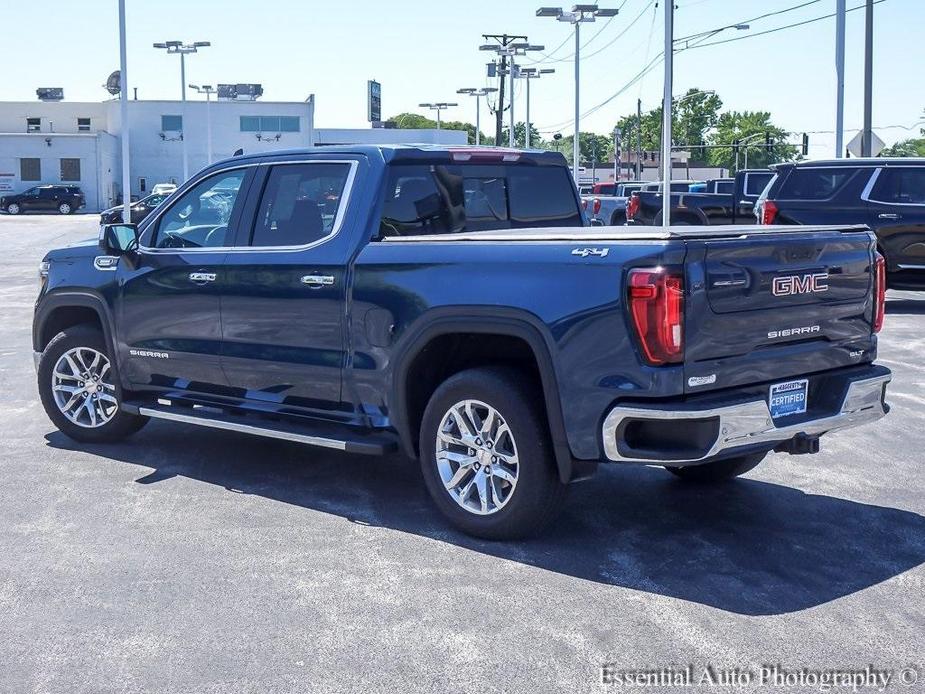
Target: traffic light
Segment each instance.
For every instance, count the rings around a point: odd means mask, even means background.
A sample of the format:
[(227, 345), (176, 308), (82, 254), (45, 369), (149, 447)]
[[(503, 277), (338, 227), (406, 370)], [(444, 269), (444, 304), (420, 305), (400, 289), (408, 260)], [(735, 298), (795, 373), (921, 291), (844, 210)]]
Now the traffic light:
[(771, 136), (769, 131), (765, 131), (765, 143), (766, 151), (770, 151), (772, 144)]
[(809, 139), (807, 133), (802, 133), (802, 156), (808, 156)]

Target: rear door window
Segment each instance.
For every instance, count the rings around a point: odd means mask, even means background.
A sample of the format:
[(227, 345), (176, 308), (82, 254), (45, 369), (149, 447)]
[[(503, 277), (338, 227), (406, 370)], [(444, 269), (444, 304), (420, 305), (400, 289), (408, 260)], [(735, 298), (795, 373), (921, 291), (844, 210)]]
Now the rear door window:
[(872, 201), (896, 204), (906, 204), (925, 205), (925, 167), (898, 167), (881, 169), (869, 197)]
[(255, 247), (301, 247), (321, 241), (332, 234), (344, 194), (351, 168), (351, 164), (340, 162), (320, 162), (276, 165), (270, 170), (260, 202), (250, 244)]
[(794, 168), (784, 183), (777, 197), (783, 200), (823, 200), (832, 197), (853, 174), (854, 170), (844, 167), (837, 168)]
[(389, 171), (380, 223), (380, 237), (396, 235), (435, 235), (485, 230), (545, 226), (581, 226), (583, 222), (568, 170), (564, 167), (542, 166), (515, 166), (472, 164), (420, 165), (415, 164), (392, 164)]

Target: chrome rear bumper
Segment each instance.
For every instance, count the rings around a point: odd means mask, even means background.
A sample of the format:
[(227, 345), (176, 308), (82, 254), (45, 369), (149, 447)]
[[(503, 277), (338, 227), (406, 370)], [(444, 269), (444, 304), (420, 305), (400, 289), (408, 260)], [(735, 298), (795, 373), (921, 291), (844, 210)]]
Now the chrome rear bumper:
[[(704, 409), (671, 410), (636, 407), (615, 407), (607, 414), (602, 427), (604, 449), (607, 459), (617, 462), (630, 462), (687, 464), (700, 462), (717, 456), (729, 449), (763, 443), (776, 443), (786, 441), (800, 434), (814, 436), (875, 421), (886, 414), (883, 400), (886, 385), (891, 379), (891, 374), (886, 374), (851, 382), (837, 414), (786, 426), (776, 426), (765, 401), (760, 399), (729, 406)], [(717, 436), (705, 453), (696, 457), (645, 457), (624, 455), (620, 450), (621, 426), (626, 420), (674, 421), (718, 418)]]

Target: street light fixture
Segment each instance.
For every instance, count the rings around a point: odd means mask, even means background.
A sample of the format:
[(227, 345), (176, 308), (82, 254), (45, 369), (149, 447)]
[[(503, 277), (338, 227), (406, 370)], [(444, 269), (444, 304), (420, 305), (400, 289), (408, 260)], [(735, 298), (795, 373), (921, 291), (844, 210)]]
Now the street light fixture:
[(210, 85), (204, 85), (200, 86), (192, 84), (188, 84), (189, 88), (193, 89), (198, 93), (204, 93), (206, 96), (206, 113), (207, 135), (207, 161), (209, 165), (213, 162), (212, 142), (211, 120), (210, 111), (210, 96), (218, 91)]
[(486, 87), (481, 89), (471, 88), (462, 88), (457, 90), (457, 94), (465, 94), (476, 98), (476, 120), (475, 145), (480, 146), (480, 107), (481, 97), (486, 96), (490, 93), (498, 92), (497, 88)]
[(546, 48), (542, 45), (535, 45), (525, 41), (509, 43), (505, 45), (497, 44), (483, 44), (478, 50), (492, 51), (503, 57), (507, 58), (508, 67), (499, 71), (500, 75), (507, 74), (509, 78), (510, 99), (509, 116), (509, 146), (514, 148), (514, 80), (517, 76), (520, 69), (515, 63), (514, 57), (526, 55), (529, 51), (541, 51)]
[(520, 69), (517, 78), (524, 79), (526, 84), (526, 91), (525, 95), (526, 103), (525, 136), (525, 148), (530, 149), (531, 128), (530, 109), (530, 84), (531, 80), (540, 78), (543, 74), (550, 74), (555, 72), (553, 68), (539, 69), (532, 67)]
[(597, 4), (575, 4), (569, 13), (560, 7), (541, 7), (536, 12), (537, 17), (551, 17), (561, 22), (567, 22), (574, 25), (575, 42), (574, 65), (575, 89), (573, 151), (573, 178), (578, 181), (579, 174), (580, 146), (579, 148), (580, 118), (579, 106), (580, 102), (580, 24), (586, 22), (594, 22), (598, 17), (607, 18), (616, 16), (620, 11), (616, 8), (599, 8)]
[(197, 53), (199, 48), (208, 47), (212, 44), (208, 41), (198, 41), (187, 45), (180, 41), (174, 40), (152, 44), (154, 48), (163, 49), (170, 55), (176, 54), (180, 55), (181, 63), (181, 81), (182, 123), (183, 130), (182, 135), (183, 173), (184, 182), (189, 178), (188, 151), (185, 129), (186, 125), (186, 93), (185, 58), (186, 54)]
[(418, 107), (427, 108), (436, 111), (437, 117), (437, 130), (441, 130), (441, 112), (450, 107), (457, 107), (459, 103), (439, 102), (434, 103), (420, 103)]

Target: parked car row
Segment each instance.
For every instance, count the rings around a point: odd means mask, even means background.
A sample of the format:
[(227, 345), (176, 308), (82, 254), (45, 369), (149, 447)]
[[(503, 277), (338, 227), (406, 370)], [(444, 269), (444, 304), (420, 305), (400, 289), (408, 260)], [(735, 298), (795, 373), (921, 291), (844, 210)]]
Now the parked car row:
[[(56, 212), (67, 215), (78, 211), (86, 206), (86, 198), (80, 187), (75, 185), (44, 184), (32, 187), (18, 194), (10, 194), (0, 197), (0, 211), (13, 215), (30, 212)], [(152, 194), (131, 204), (131, 222), (138, 223), (158, 205), (177, 189), (176, 184), (160, 183), (154, 186)], [(102, 211), (101, 216), (101, 224), (122, 222), (122, 206), (118, 205)]]

